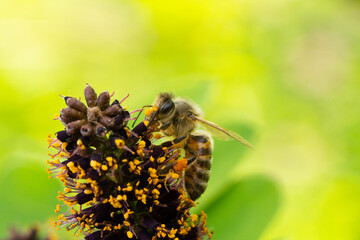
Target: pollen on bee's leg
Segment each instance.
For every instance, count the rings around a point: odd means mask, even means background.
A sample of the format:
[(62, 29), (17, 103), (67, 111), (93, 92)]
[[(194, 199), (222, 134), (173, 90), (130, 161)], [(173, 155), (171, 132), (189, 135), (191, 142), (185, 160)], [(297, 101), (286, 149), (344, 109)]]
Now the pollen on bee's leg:
[(181, 171), (185, 170), (188, 164), (188, 160), (184, 158), (183, 159), (179, 159), (176, 163), (173, 168), (176, 171)]

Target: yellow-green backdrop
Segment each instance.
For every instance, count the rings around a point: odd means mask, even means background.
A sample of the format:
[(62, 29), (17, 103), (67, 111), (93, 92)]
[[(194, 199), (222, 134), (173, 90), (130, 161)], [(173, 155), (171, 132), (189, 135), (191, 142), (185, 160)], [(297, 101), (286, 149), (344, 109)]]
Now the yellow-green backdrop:
[[(56, 195), (62, 186), (56, 179), (48, 179), (46, 171), (47, 150), (46, 135), (62, 129), (61, 123), (51, 119), (65, 104), (58, 94), (82, 97), (85, 83), (89, 83), (99, 92), (106, 90), (115, 91), (116, 99), (131, 94), (126, 103), (131, 110), (151, 103), (160, 91), (169, 91), (196, 101), (205, 113), (205, 117), (243, 135), (257, 148), (254, 152), (235, 142), (215, 141), (213, 169), (208, 189), (201, 198), (197, 211), (205, 210), (208, 215), (208, 225), (215, 233), (214, 240), (313, 240), (324, 239), (345, 240), (360, 239), (360, 176), (359, 172), (360, 106), (360, 2), (355, 0), (267, 0), (263, 1), (243, 0), (185, 0), (179, 1), (99, 0), (1, 0), (0, 5), (0, 172), (0, 238), (7, 236), (7, 229), (13, 224), (23, 229), (39, 223), (44, 234), (47, 221), (55, 217)], [(75, 239), (72, 233), (59, 232), (60, 239)]]

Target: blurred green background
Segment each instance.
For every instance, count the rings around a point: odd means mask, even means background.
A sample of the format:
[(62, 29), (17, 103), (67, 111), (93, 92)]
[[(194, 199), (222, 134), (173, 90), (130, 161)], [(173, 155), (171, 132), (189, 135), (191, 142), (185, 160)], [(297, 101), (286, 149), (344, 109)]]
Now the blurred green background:
[[(56, 179), (49, 180), (46, 172), (47, 148), (46, 135), (62, 129), (62, 124), (51, 119), (65, 104), (58, 94), (82, 97), (85, 83), (90, 83), (99, 93), (104, 90), (115, 91), (115, 97), (119, 99), (129, 93), (126, 103), (131, 110), (151, 103), (159, 91), (173, 91), (176, 95), (193, 99), (204, 110), (206, 118), (239, 133), (250, 141), (258, 150), (252, 151), (234, 142), (215, 141), (213, 169), (208, 189), (201, 198), (197, 211), (205, 210), (208, 215), (208, 225), (215, 233), (214, 240), (277, 240), (360, 239), (360, 164), (359, 160), (360, 110), (360, 2), (353, 0), (274, 0), (262, 1), (240, 0), (203, 1), (197, 0), (168, 1), (112, 0), (1, 0), (0, 5), (0, 131), (0, 238), (6, 236), (8, 227), (14, 225), (25, 228), (37, 223), (41, 224), (56, 216), (57, 192), (63, 188)], [(72, 233), (60, 232), (60, 239), (75, 239)]]

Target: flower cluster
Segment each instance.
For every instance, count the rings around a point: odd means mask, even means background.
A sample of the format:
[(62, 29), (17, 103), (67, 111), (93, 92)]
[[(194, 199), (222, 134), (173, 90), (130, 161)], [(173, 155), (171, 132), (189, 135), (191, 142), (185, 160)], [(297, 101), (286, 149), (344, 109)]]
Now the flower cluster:
[(101, 93), (98, 97), (94, 89), (87, 85), (84, 92), (87, 106), (78, 99), (71, 97), (63, 97), (68, 107), (61, 110), (57, 118), (64, 124), (65, 130), (57, 132), (54, 137), (48, 136), (49, 145), (58, 151), (50, 157), (48, 173), (64, 182), (64, 192), (59, 192), (58, 199), (65, 204), (58, 205), (55, 211), (60, 213), (55, 224), (58, 228), (65, 227), (69, 230), (77, 228), (77, 235), (84, 234), (86, 240), (137, 239), (210, 239), (212, 234), (206, 227), (206, 215), (203, 213), (199, 215), (190, 214), (188, 210), (196, 204), (185, 194), (182, 177), (188, 161), (181, 157), (181, 148), (178, 143), (181, 139), (156, 143), (161, 136), (156, 123), (152, 123), (149, 116), (157, 109), (153, 107), (145, 111), (146, 118), (132, 129), (127, 126), (133, 112), (129, 112), (121, 105), (123, 101), (114, 101), (110, 104), (110, 96), (108, 92)]

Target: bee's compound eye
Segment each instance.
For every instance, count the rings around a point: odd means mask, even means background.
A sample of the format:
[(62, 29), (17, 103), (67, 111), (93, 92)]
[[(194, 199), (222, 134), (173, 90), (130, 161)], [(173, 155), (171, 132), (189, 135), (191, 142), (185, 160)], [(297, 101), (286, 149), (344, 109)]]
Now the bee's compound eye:
[(172, 109), (174, 109), (175, 106), (173, 101), (170, 99), (166, 101), (163, 106), (159, 109), (159, 113), (161, 114), (165, 114), (169, 113)]

